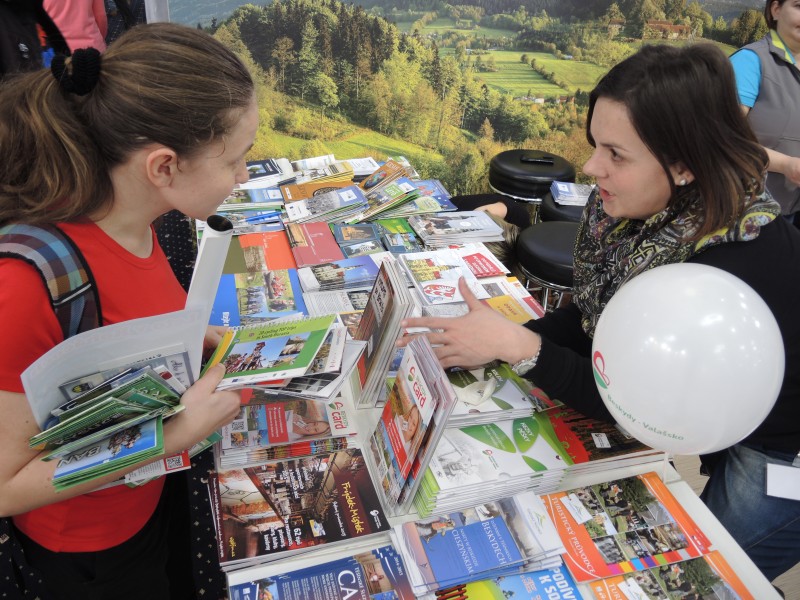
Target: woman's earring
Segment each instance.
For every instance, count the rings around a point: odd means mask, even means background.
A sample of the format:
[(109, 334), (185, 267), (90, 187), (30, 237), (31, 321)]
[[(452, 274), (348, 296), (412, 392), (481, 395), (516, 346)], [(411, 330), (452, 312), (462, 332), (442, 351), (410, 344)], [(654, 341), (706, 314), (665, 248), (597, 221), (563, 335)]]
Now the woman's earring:
[(687, 185), (688, 182), (687, 181), (685, 178), (682, 178), (679, 182), (678, 184), (679, 186), (683, 186)]

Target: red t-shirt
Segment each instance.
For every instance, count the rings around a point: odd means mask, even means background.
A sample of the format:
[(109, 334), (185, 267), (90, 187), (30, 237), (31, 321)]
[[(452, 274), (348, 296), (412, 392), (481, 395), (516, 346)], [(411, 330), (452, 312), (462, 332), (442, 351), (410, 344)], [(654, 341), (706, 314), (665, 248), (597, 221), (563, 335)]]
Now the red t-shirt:
[[(46, 506), (14, 517), (14, 524), (33, 540), (52, 551), (79, 552), (102, 550), (122, 543), (139, 531), (153, 513), (163, 488), (163, 477), (135, 489), (119, 485)], [(60, 226), (75, 242), (83, 254), (97, 283), (104, 325), (183, 309), (185, 303), (185, 292), (178, 282), (153, 234), (154, 249), (150, 257), (142, 259), (129, 253), (92, 222), (64, 224)], [(19, 341), (0, 345), (0, 389), (12, 392), (23, 392), (20, 375), (32, 362), (62, 340), (61, 331), (38, 272), (24, 261), (13, 259), (0, 259), (0, 328), (6, 341)]]

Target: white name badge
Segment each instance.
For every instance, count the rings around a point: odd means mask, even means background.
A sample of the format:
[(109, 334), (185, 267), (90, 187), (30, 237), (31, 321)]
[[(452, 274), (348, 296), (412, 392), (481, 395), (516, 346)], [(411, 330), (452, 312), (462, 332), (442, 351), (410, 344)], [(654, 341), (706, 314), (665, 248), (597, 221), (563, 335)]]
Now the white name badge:
[(767, 464), (767, 474), (766, 493), (770, 496), (800, 501), (800, 468), (791, 466), (771, 464)]

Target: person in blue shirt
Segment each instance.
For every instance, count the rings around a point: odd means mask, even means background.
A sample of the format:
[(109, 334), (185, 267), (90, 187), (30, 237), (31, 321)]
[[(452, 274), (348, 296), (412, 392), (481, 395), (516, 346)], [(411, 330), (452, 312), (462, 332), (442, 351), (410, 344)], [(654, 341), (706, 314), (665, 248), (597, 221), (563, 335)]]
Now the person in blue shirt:
[(800, 0), (767, 0), (764, 13), (770, 31), (764, 38), (745, 46), (731, 56), (740, 103), (759, 141), (765, 148), (769, 157), (767, 188), (780, 205), (784, 215), (800, 227), (800, 218), (796, 217), (800, 209), (800, 127), (800, 70), (797, 63), (800, 58)]

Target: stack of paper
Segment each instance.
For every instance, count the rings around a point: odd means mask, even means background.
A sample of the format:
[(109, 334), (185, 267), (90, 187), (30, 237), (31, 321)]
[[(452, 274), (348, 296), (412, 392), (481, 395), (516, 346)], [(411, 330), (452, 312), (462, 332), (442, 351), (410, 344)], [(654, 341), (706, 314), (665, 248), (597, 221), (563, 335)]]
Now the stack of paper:
[(484, 242), (503, 241), (503, 229), (489, 217), (487, 213), (480, 211), (457, 211), (446, 213), (438, 213), (427, 215), (413, 215), (408, 218), (408, 222), (427, 247), (444, 247), (454, 244), (462, 244), (470, 242)]
[[(433, 305), (463, 302), (464, 298), (458, 288), (459, 279), (463, 277), (473, 294), (479, 299), (488, 298), (488, 294), (480, 285), (472, 270), (457, 251), (449, 249), (441, 249), (412, 253), (406, 253), (399, 255), (398, 260), (406, 272), (423, 304)], [(495, 264), (481, 261), (473, 261), (475, 269), (480, 270), (487, 265), (495, 266)], [(474, 253), (466, 256), (475, 257)]]
[(209, 492), (217, 535), (219, 561), (223, 571), (275, 560), (305, 552), (326, 544), (349, 544), (358, 538), (388, 530), (389, 525), (360, 450), (355, 448), (310, 457), (277, 461), (248, 467), (221, 470), (209, 475)]
[(305, 292), (332, 290), (339, 290), (364, 287), (373, 284), (378, 274), (379, 266), (385, 257), (381, 252), (372, 254), (328, 262), (298, 269), (298, 274), (302, 287)]
[(206, 365), (205, 371), (219, 363), (225, 364), (226, 370), (218, 389), (236, 388), (244, 385), (304, 375), (311, 367), (335, 319), (334, 315), (275, 321), (264, 324), (229, 328)]
[[(371, 189), (366, 192), (367, 205), (362, 211), (345, 221), (349, 223), (357, 223), (382, 217), (390, 211), (419, 197), (420, 191), (411, 180), (405, 177), (400, 177), (390, 183), (381, 185)], [(428, 209), (433, 209), (433, 205), (429, 205)], [(432, 199), (432, 203), (438, 204)]]
[(424, 472), (443, 432), (455, 404), (455, 394), (426, 337), (418, 337), (405, 347), (392, 387), (377, 424), (367, 443), (370, 451), (365, 455), (389, 516), (401, 516), (408, 512), (421, 479), (417, 475)]
[[(334, 559), (329, 557), (312, 560), (307, 556), (294, 560), (291, 565), (279, 564), (269, 564), (246, 568), (228, 573), (229, 596), (231, 600), (320, 600), (331, 598), (416, 600), (408, 581), (404, 564), (397, 551), (390, 544), (376, 547), (374, 543), (362, 550), (354, 549), (355, 541), (348, 545), (348, 550), (342, 552), (343, 556)], [(331, 590), (331, 595), (326, 594), (324, 590)], [(341, 582), (332, 587), (332, 582)]]
[(581, 206), (585, 205), (596, 186), (585, 184), (579, 184), (571, 182), (552, 181), (550, 191), (555, 202), (562, 205)]
[(540, 497), (530, 491), (434, 517), (426, 518), (395, 526), (391, 532), (392, 539), (403, 557), (414, 593), (421, 595), (443, 588), (487, 578), (519, 573), (523, 569), (540, 569), (562, 564), (559, 556), (565, 549)]
[(300, 223), (310, 221), (342, 222), (365, 209), (367, 205), (367, 198), (358, 186), (352, 185), (338, 189), (334, 189), (316, 194), (309, 198), (290, 202), (285, 205), (286, 214), (289, 221)]
[(395, 350), (395, 343), (401, 334), (400, 322), (412, 314), (414, 307), (414, 303), (393, 261), (386, 261), (382, 264), (376, 279), (355, 335), (355, 339), (368, 342), (365, 358), (366, 380), (359, 406), (375, 406), (380, 400), (379, 392), (384, 385), (390, 362)]

